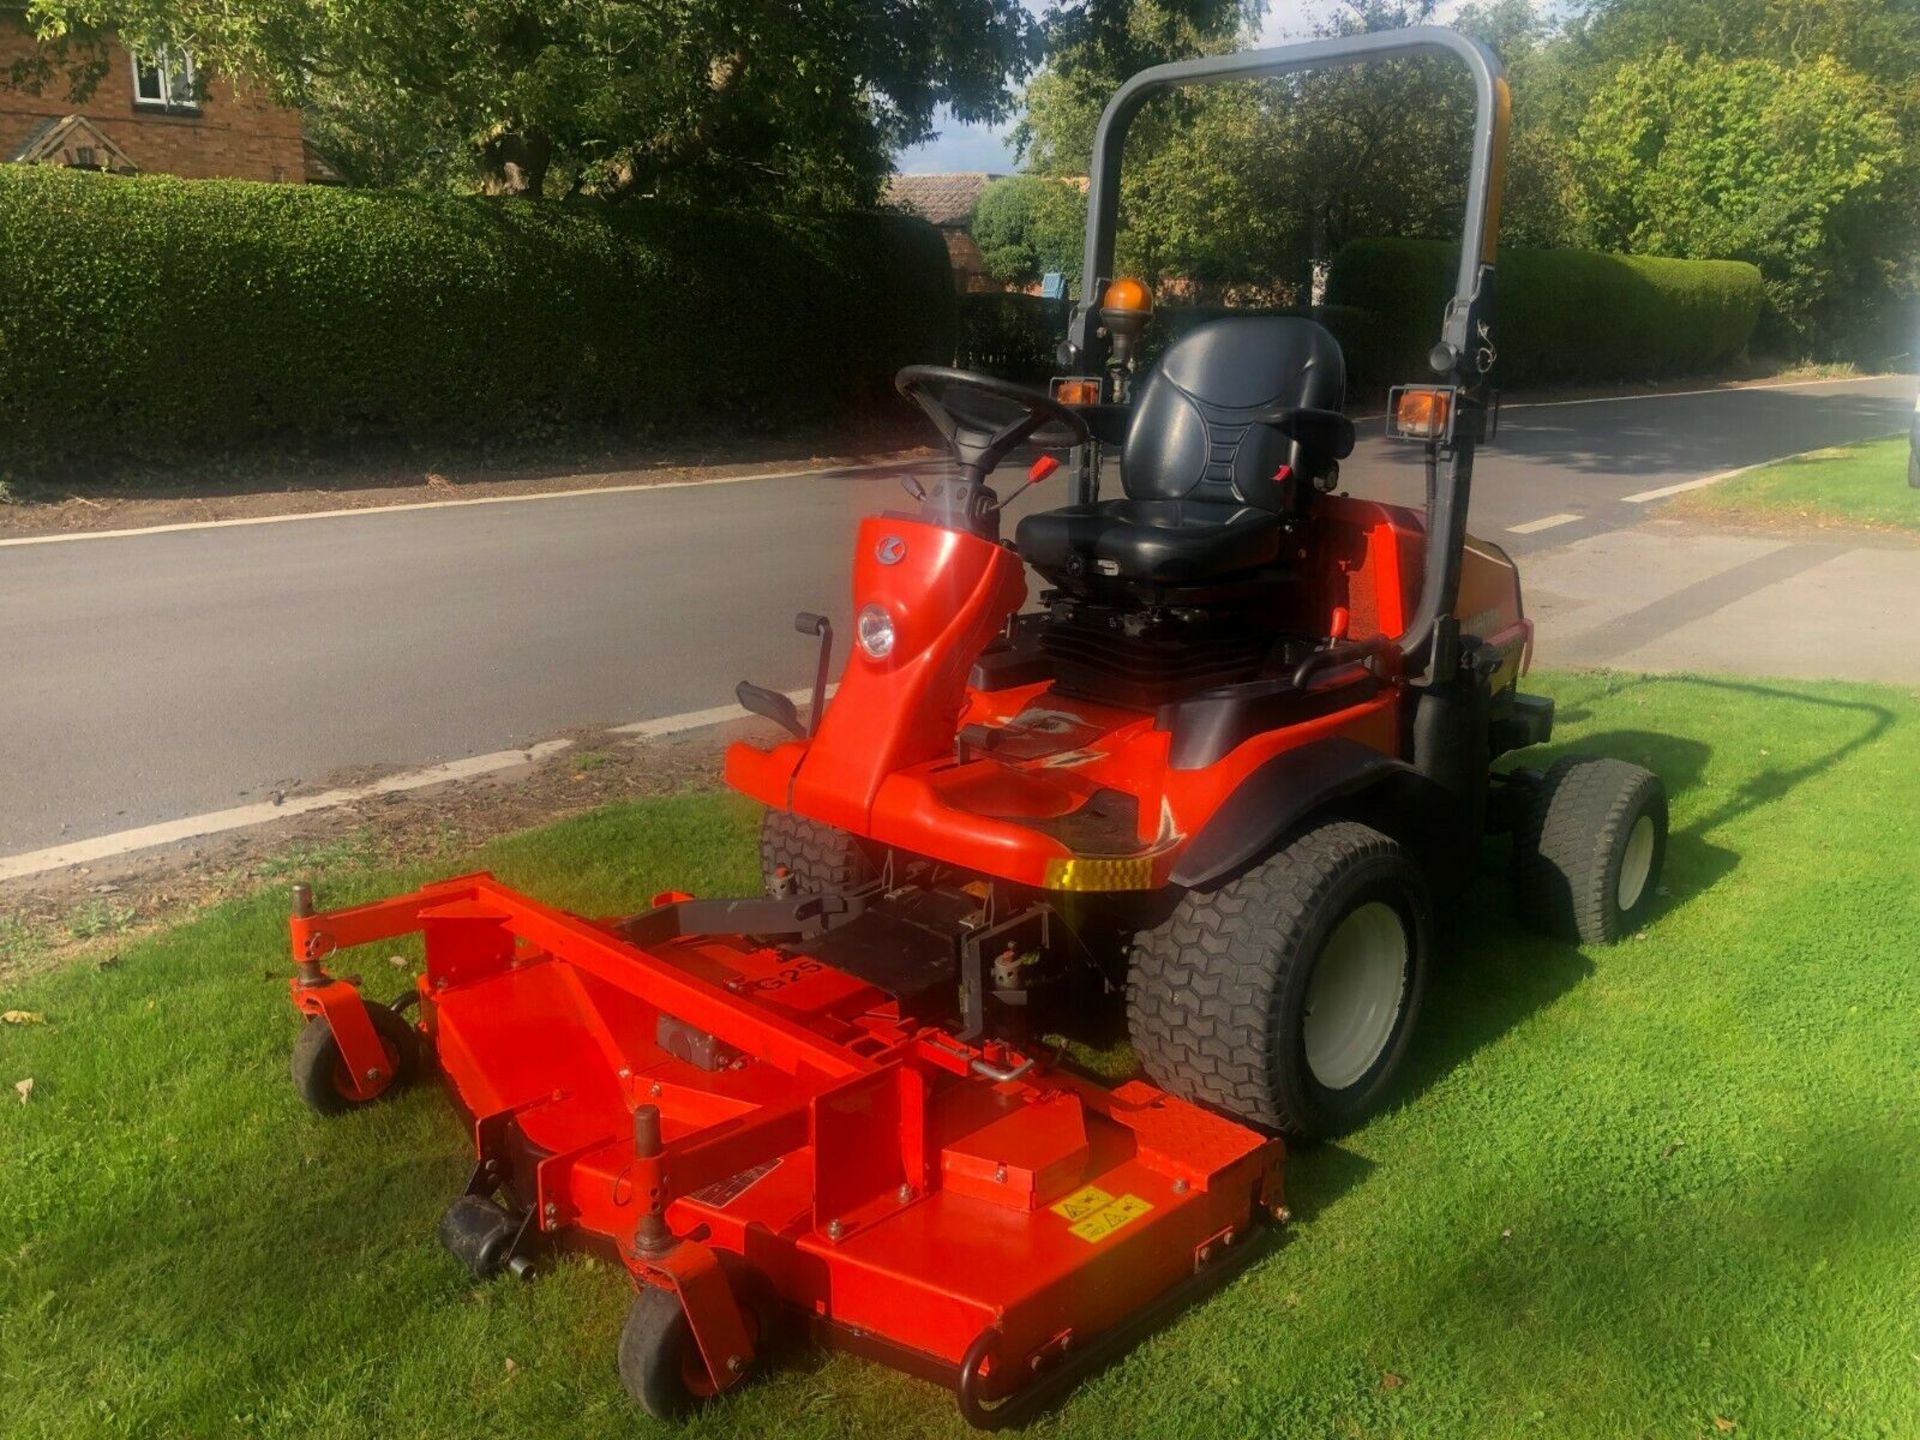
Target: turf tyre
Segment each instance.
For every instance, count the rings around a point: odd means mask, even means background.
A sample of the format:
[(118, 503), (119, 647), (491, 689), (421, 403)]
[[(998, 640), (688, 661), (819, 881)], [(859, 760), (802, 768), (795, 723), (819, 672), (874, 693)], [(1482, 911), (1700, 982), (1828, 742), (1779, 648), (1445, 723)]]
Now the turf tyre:
[(405, 1088), (416, 1078), (420, 1065), (420, 1037), (406, 1016), (384, 1005), (370, 1003), (365, 1006), (368, 1018), (388, 1057), (389, 1082), (368, 1101), (356, 1097), (350, 1092), (340, 1050), (330, 1027), (323, 1019), (309, 1018), (297, 1038), (291, 1057), (291, 1074), (295, 1090), (310, 1108), (322, 1116), (333, 1116), (374, 1103)]
[[(719, 1394), (704, 1363), (677, 1295), (663, 1288), (647, 1284), (636, 1295), (622, 1329), (618, 1351), (618, 1368), (622, 1382), (632, 1399), (653, 1418), (663, 1421), (682, 1419)], [(765, 1284), (746, 1262), (727, 1252), (719, 1256), (737, 1302), (741, 1304), (755, 1350), (754, 1368), (761, 1368), (774, 1334), (772, 1301)]]
[(1668, 839), (1668, 803), (1663, 783), (1654, 772), (1621, 760), (1593, 757), (1567, 757), (1557, 762), (1536, 785), (1525, 806), (1514, 847), (1514, 890), (1521, 917), (1531, 928), (1572, 943), (1611, 944), (1644, 925), (1656, 899)]
[[(1432, 922), (1428, 888), (1420, 868), (1393, 838), (1360, 823), (1332, 819), (1300, 831), (1265, 859), (1212, 892), (1187, 892), (1164, 923), (1136, 938), (1129, 969), (1127, 1006), (1130, 1040), (1149, 1075), (1169, 1094), (1299, 1138), (1329, 1138), (1350, 1129), (1379, 1107), (1405, 1058), (1430, 966)], [(1397, 1004), (1384, 1015), (1377, 1052), (1334, 1084), (1325, 1083), (1308, 1058), (1309, 1002), (1319, 964), (1364, 912), (1376, 924), (1383, 908), (1401, 938)]]
[(868, 854), (851, 834), (790, 812), (768, 810), (762, 818), (759, 843), (763, 881), (769, 893), (776, 893), (776, 877), (783, 866), (800, 894), (847, 893), (875, 879), (877, 870)]

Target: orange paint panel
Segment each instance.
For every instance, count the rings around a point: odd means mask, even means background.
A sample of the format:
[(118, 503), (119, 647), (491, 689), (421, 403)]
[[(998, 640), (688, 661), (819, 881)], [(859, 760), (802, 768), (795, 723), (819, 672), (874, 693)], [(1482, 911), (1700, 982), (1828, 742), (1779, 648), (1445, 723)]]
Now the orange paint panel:
[(870, 814), (883, 783), (900, 770), (951, 753), (958, 721), (967, 703), (966, 680), (974, 660), (1026, 597), (1024, 570), (1013, 552), (971, 535), (898, 517), (870, 517), (859, 528), (852, 599), (856, 615), (866, 606), (879, 606), (893, 621), (893, 649), (883, 658), (870, 657), (855, 644), (835, 697), (793, 777), (791, 805), (798, 812), (857, 833), (867, 833)]
[[(524, 1203), (544, 1217), (542, 1229), (611, 1247), (643, 1283), (669, 1285), (696, 1307), (703, 1354), (735, 1354), (740, 1340), (718, 1290), (700, 1295), (710, 1250), (743, 1253), (793, 1308), (879, 1336), (928, 1362), (952, 1366), (994, 1325), (1002, 1364), (1019, 1373), (1064, 1335), (1094, 1337), (1191, 1275), (1198, 1246), (1253, 1223), (1255, 1198), (1273, 1194), (1280, 1145), (1134, 1081), (1114, 1092), (1040, 1068), (1018, 1081), (994, 1082), (967, 1073), (976, 1051), (935, 1030), (908, 1030), (876, 993), (843, 976), (802, 1002), (792, 986), (760, 987), (803, 957), (726, 937), (687, 937), (644, 949), (479, 877), (358, 910), (313, 916), (303, 930), (352, 931), (369, 942), (421, 929), (434, 909), (499, 925), (532, 960), (487, 973), (458, 968), (422, 998), (441, 1066), (476, 1138), (505, 1122), (540, 1151)], [(660, 1049), (654, 1026), (663, 1013), (708, 1029), (740, 1049), (740, 1062), (706, 1068)], [(657, 1204), (684, 1247), (652, 1260), (630, 1249), (639, 1220)], [(640, 1103), (660, 1108), (663, 1151), (643, 1157), (634, 1150), (632, 1109)], [(864, 994), (871, 1008), (850, 1018), (846, 1007)], [(848, 1048), (859, 1034), (876, 1042), (869, 1052)], [(1077, 1194), (1100, 1204), (1060, 1205)]]

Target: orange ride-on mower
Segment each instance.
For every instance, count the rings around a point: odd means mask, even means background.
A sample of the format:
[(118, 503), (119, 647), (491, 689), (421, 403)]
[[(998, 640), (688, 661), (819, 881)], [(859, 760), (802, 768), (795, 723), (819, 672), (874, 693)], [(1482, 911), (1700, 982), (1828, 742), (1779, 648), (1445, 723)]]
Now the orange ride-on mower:
[[(1283, 1217), (1280, 1137), (1338, 1133), (1379, 1104), (1405, 1055), (1431, 965), (1433, 907), (1471, 879), (1485, 829), (1511, 830), (1525, 911), (1566, 939), (1607, 942), (1639, 922), (1655, 893), (1667, 818), (1658, 779), (1610, 760), (1493, 775), (1495, 757), (1549, 737), (1551, 705), (1516, 693), (1531, 635), (1511, 562), (1464, 531), (1472, 461), (1485, 421), (1506, 84), (1482, 47), (1447, 30), (1415, 29), (1159, 66), (1121, 88), (1097, 131), (1081, 299), (1051, 395), (965, 372), (915, 366), (899, 378), (953, 447), (958, 473), (860, 526), (853, 568), (854, 645), (829, 705), (830, 626), (813, 615), (820, 674), (810, 712), (750, 684), (741, 700), (792, 732), (783, 744), (729, 750), (729, 783), (764, 802), (764, 897), (705, 900), (671, 892), (621, 921), (581, 920), (474, 875), (331, 914), (295, 893), (293, 1001), (308, 1020), (293, 1059), (300, 1093), (323, 1113), (374, 1102), (434, 1060), (470, 1130), (474, 1168), (439, 1233), (475, 1276), (532, 1272), (550, 1245), (592, 1246), (625, 1265), (637, 1292), (618, 1350), (620, 1376), (647, 1411), (668, 1416), (740, 1384), (789, 1325), (954, 1387), (965, 1418), (984, 1427), (1019, 1419), (1229, 1272), (1263, 1222)], [(1338, 462), (1352, 450), (1339, 345), (1310, 319), (1220, 318), (1186, 333), (1135, 383), (1145, 287), (1109, 280), (1123, 136), (1144, 100), (1175, 86), (1437, 52), (1464, 63), (1478, 91), (1462, 260), (1428, 383), (1395, 391), (1389, 433), (1425, 449), (1428, 499), (1421, 512), (1333, 494)], [(1009, 543), (990, 476), (1021, 445), (1077, 455), (1070, 505), (1026, 517)], [(402, 1003), (377, 1006), (327, 968), (351, 946), (421, 933), (426, 973)], [(1120, 993), (1143, 1077), (1108, 1089), (1072, 1070), (1058, 1044), (1114, 1013)], [(1101, 447), (1120, 447), (1121, 494), (1100, 496)], [(1041, 609), (1025, 614), (1027, 566), (1045, 578)]]

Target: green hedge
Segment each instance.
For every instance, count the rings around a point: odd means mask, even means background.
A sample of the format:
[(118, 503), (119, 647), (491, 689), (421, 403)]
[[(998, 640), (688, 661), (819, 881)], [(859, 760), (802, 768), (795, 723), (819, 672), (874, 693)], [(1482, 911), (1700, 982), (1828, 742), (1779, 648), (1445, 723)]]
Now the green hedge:
[[(960, 297), (960, 344), (955, 364), (1032, 384), (1043, 383), (1056, 372), (1054, 349), (1066, 335), (1072, 302), (1016, 293), (971, 293)], [(1309, 314), (1336, 335), (1346, 356), (1349, 389), (1391, 383), (1380, 328), (1372, 315), (1350, 307), (1322, 306), (1307, 312), (1235, 309), (1216, 306), (1160, 305), (1142, 344), (1143, 362), (1152, 363), (1166, 346), (1202, 322), (1229, 314)]]
[[(1494, 338), (1499, 353), (1494, 378), (1501, 385), (1571, 381), (1649, 380), (1667, 376), (1708, 373), (1738, 358), (1750, 340), (1764, 297), (1759, 270), (1744, 262), (1680, 260), (1565, 250), (1502, 249), (1497, 262)], [(1441, 241), (1380, 239), (1351, 242), (1334, 257), (1328, 296), (1336, 304), (1363, 308), (1378, 317), (1388, 361), (1412, 380), (1425, 374), (1424, 355), (1440, 336), (1441, 318), (1453, 286), (1459, 246)]]
[(606, 212), (508, 200), (87, 174), (0, 166), (0, 464), (202, 453), (288, 440), (324, 442), (375, 435), (489, 439), (537, 436), (580, 424), (678, 428), (781, 423), (839, 415), (886, 396), (898, 366), (952, 354), (955, 318), (948, 258), (936, 231), (919, 220), (881, 214), (785, 219), (628, 206)]

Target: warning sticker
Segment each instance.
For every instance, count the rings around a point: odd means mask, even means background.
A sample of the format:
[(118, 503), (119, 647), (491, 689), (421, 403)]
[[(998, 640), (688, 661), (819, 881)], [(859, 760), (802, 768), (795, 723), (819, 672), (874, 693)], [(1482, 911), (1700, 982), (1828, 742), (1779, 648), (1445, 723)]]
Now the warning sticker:
[(689, 1200), (717, 1208), (724, 1208), (780, 1165), (781, 1159), (775, 1159), (742, 1171), (726, 1179), (715, 1182), (688, 1196)]
[(1049, 1207), (1053, 1212), (1070, 1222), (1077, 1222), (1111, 1203), (1115, 1197), (1096, 1186), (1089, 1185)]
[(1088, 1243), (1096, 1243), (1153, 1209), (1153, 1205), (1137, 1195), (1128, 1194), (1113, 1201), (1068, 1228), (1070, 1233)]

